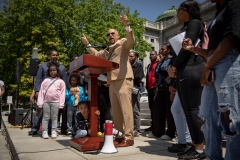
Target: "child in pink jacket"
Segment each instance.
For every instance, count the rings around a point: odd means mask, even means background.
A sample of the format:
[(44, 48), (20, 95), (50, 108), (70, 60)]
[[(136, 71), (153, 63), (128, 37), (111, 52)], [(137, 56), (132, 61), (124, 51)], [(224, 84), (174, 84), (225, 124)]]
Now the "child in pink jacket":
[(42, 134), (42, 138), (47, 139), (48, 139), (48, 122), (51, 116), (52, 122), (52, 126), (51, 137), (53, 138), (57, 138), (57, 134), (56, 130), (57, 126), (57, 119), (59, 108), (63, 108), (64, 107), (65, 99), (65, 93), (66, 87), (65, 82), (59, 77), (61, 77), (61, 73), (59, 70), (59, 63), (58, 63), (54, 61), (53, 62), (49, 62), (48, 67), (48, 71), (47, 76), (49, 77), (43, 80), (45, 81), (42, 82), (38, 97), (37, 104), (39, 108), (43, 108), (42, 131), (43, 130)]

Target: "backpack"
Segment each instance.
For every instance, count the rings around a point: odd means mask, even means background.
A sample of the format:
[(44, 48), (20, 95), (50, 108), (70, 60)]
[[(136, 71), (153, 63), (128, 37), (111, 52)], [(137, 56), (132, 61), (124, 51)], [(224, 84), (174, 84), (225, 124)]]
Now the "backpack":
[(207, 31), (207, 27), (206, 22), (203, 22), (204, 27), (203, 32), (204, 32), (203, 35), (204, 33), (203, 38), (203, 42), (198, 44), (197, 47), (198, 48), (207, 49), (208, 47), (209, 39)]
[(207, 26), (205, 21), (204, 24), (204, 34), (202, 46), (201, 48), (203, 49), (207, 49), (208, 48), (209, 38), (207, 32)]
[[(204, 27), (203, 32), (204, 32), (203, 35), (203, 42), (202, 43), (197, 45), (197, 48), (208, 49), (209, 37), (208, 38), (207, 27), (206, 22), (203, 22)], [(202, 56), (205, 62), (207, 61), (207, 57)], [(195, 55), (199, 55), (197, 54), (195, 53)]]

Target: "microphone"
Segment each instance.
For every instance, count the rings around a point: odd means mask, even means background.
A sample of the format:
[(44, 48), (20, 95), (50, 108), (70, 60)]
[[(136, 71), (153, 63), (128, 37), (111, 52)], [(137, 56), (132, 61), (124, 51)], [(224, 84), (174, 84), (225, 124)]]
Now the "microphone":
[[(90, 47), (95, 48), (107, 49), (105, 48), (109, 47), (105, 44), (99, 45), (100, 44), (95, 44)], [(78, 53), (78, 56), (80, 56), (80, 51), (82, 51), (88, 48), (86, 47), (82, 48), (81, 48)]]

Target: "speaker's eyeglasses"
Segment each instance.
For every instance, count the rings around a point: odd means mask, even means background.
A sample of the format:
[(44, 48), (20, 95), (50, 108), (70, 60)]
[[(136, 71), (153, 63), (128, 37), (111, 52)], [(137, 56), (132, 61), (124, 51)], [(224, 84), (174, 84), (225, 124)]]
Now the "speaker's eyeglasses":
[(107, 36), (108, 38), (110, 35), (114, 35), (116, 33), (114, 32), (110, 32), (112, 33), (108, 33)]

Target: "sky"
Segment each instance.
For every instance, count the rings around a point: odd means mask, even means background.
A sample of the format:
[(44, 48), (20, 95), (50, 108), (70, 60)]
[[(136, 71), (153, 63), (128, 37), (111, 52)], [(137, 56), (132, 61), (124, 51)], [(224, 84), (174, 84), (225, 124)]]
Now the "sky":
[[(128, 7), (130, 8), (130, 12), (133, 13), (136, 9), (140, 13), (139, 17), (141, 18), (145, 18), (151, 21), (155, 21), (159, 15), (171, 8), (174, 4), (175, 8), (177, 8), (183, 0), (113, 0), (117, 3), (121, 3), (123, 6)], [(197, 0), (197, 2), (201, 3), (205, 1), (206, 0)]]

